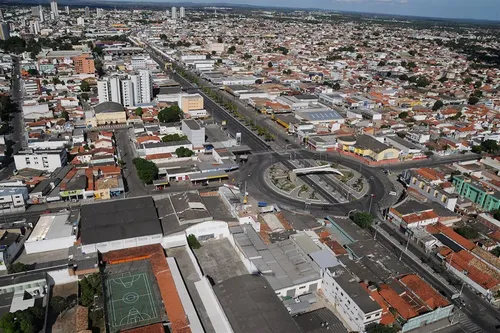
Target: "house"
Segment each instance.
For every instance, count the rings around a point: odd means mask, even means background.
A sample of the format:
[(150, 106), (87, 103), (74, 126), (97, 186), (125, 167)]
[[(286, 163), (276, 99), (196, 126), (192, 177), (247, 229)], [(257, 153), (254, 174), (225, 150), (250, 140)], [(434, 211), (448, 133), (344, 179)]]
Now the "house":
[(360, 135), (354, 138), (354, 142), (346, 140), (342, 141), (340, 137), (338, 141), (341, 146), (340, 148), (344, 151), (353, 153), (355, 154), (378, 162), (383, 161), (398, 159), (401, 151), (379, 141), (373, 137), (369, 135), (363, 134), (365, 135)]

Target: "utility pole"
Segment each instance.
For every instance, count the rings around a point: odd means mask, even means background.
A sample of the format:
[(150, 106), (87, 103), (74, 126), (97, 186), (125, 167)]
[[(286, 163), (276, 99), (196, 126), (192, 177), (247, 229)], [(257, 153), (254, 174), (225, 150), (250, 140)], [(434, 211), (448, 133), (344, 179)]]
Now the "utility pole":
[(402, 249), (399, 259), (399, 261), (401, 261), (403, 253), (403, 252), (406, 252), (407, 251), (410, 239), (410, 236), (408, 236), (408, 237), (405, 249), (404, 251)]

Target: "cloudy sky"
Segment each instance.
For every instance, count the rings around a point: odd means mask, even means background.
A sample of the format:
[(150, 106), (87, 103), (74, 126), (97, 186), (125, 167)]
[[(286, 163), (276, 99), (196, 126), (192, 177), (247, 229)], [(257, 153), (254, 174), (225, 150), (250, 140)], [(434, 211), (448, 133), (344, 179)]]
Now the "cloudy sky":
[(271, 1), (267, 0), (169, 0), (173, 2), (182, 2), (189, 1), (207, 3), (232, 3), (273, 6), (296, 7), (309, 7), (347, 11), (354, 11), (376, 13), (396, 14), (418, 16), (450, 18), (466, 18), (496, 20), (500, 21), (500, 0), (306, 0), (275, 0)]

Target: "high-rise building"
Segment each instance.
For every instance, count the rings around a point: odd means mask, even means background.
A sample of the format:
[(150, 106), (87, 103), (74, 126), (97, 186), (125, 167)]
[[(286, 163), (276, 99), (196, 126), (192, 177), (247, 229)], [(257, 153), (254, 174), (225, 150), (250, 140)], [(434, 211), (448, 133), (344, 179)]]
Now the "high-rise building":
[(106, 79), (102, 80), (97, 81), (98, 95), (98, 99), (100, 104), (101, 103), (106, 102), (111, 100), (110, 91), (109, 81)]
[(57, 18), (59, 16), (58, 5), (56, 1), (51, 1), (50, 4), (51, 9), (51, 13), (53, 13), (55, 18)]
[(111, 101), (121, 104), (122, 103), (121, 94), (121, 89), (120, 78), (117, 76), (113, 76), (115, 77), (111, 77), (109, 81)]
[(40, 22), (44, 22), (44, 18), (45, 20), (44, 15), (43, 8), (40, 4), (39, 8), (39, 12), (38, 10), (39, 16), (39, 18)]
[(179, 16), (181, 19), (185, 17), (185, 9), (184, 7), (180, 7), (179, 12)]
[(65, 12), (68, 16), (70, 13), (70, 11), (69, 6), (65, 6)]
[(73, 62), (74, 62), (75, 72), (77, 74), (94, 74), (95, 72), (95, 66), (93, 57), (89, 54), (82, 54), (82, 55), (75, 57), (72, 58)]
[(4, 18), (2, 9), (0, 9), (0, 20), (3, 20)]
[(171, 17), (173, 20), (177, 19), (177, 9), (175, 6), (171, 8)]
[(140, 104), (142, 103), (141, 92), (141, 88), (140, 79), (139, 75), (131, 75), (130, 77), (131, 83), (132, 81), (133, 97), (135, 104)]
[(77, 17), (77, 25), (79, 26), (83, 26), (85, 25), (85, 21), (83, 17), (79, 17), (78, 19)]
[(38, 17), (39, 17), (40, 6), (33, 6), (35, 7), (31, 7), (31, 16)]
[(123, 105), (126, 107), (132, 107), (135, 105), (134, 94), (134, 86), (131, 79), (127, 79), (129, 80), (122, 80), (121, 83), (122, 93), (122, 97)]
[(141, 99), (141, 103), (147, 103), (151, 102), (153, 93), (152, 90), (152, 79), (151, 74), (149, 70), (139, 70), (140, 83)]
[(9, 37), (10, 39), (10, 27), (8, 23), (0, 23), (0, 40), (7, 40)]
[(31, 33), (35, 35), (39, 35), (40, 33), (40, 26), (39, 21), (32, 21), (30, 25), (30, 29)]
[(170, 10), (166, 10), (165, 13), (166, 17), (169, 17), (170, 15)]
[(90, 17), (90, 10), (88, 6), (86, 7), (85, 8), (85, 15), (86, 17)]
[(104, 15), (104, 10), (101, 8), (97, 8), (96, 11), (96, 15), (98, 18), (102, 17), (103, 13)]

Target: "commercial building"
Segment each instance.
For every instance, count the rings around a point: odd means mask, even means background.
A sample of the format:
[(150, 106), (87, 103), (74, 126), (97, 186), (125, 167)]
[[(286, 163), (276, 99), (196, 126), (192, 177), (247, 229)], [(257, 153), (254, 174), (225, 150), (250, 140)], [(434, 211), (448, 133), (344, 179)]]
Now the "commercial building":
[(126, 113), (124, 108), (121, 104), (114, 102), (106, 102), (96, 105), (94, 108), (96, 123), (99, 127), (100, 125), (117, 124), (122, 124), (126, 123), (127, 118), (126, 117)]
[(179, 97), (178, 104), (181, 109), (184, 113), (186, 118), (187, 117), (191, 117), (191, 116), (190, 112), (193, 111), (197, 110), (201, 110), (207, 112), (204, 110), (204, 101), (203, 97), (199, 94), (192, 94), (190, 95), (180, 95)]
[(67, 164), (67, 155), (65, 149), (49, 150), (51, 149), (30, 149), (28, 150), (20, 151), (14, 156), (14, 160), (17, 170), (28, 168), (39, 170), (48, 171), (53, 171), (58, 168)]
[[(27, 254), (38, 253), (62, 249), (67, 249), (75, 244), (78, 226), (79, 214), (78, 212), (70, 212), (64, 211), (59, 213), (41, 215), (35, 227), (24, 244), (25, 248)], [(75, 215), (72, 221), (70, 218), (71, 214)]]
[(196, 120), (190, 119), (183, 119), (182, 122), (182, 132), (186, 135), (188, 139), (191, 143), (193, 147), (199, 149), (203, 147), (205, 143), (205, 128), (200, 126)]
[(301, 331), (271, 287), (269, 283), (263, 276), (247, 274), (230, 278), (218, 284), (213, 287), (214, 291), (234, 333), (277, 333), (281, 332), (292, 333), (300, 333)]
[(95, 73), (95, 69), (94, 60), (92, 56), (88, 54), (83, 54), (73, 58), (74, 65), (76, 74), (93, 74)]
[(28, 188), (24, 186), (22, 187), (4, 187), (0, 188), (0, 214), (3, 214), (19, 212), (24, 212), (26, 209), (26, 202), (28, 198)]
[(47, 276), (46, 273), (40, 272), (29, 273), (18, 275), (8, 275), (0, 278), (0, 296), (2, 299), (2, 306), (0, 309), (0, 315), (10, 312), (11, 313), (24, 310), (37, 305), (42, 308), (44, 304), (47, 304), (48, 286)]
[(466, 198), (470, 200), (486, 211), (490, 211), (500, 209), (500, 192), (488, 187), (484, 182), (477, 181), (463, 175), (459, 175), (457, 176), (453, 176), (452, 183), (455, 185), (456, 191), (459, 195)]
[(350, 140), (343, 140), (343, 138), (338, 138), (338, 142), (341, 147), (342, 151), (350, 152), (360, 156), (365, 157), (377, 162), (382, 161), (398, 159), (400, 154), (400, 150), (390, 147), (390, 146), (379, 141), (373, 137), (369, 135), (360, 135), (355, 138), (348, 137), (354, 140), (354, 143)]
[(162, 232), (155, 205), (152, 197), (144, 197), (140, 198), (127, 199), (82, 206), (81, 213), (80, 234), (82, 245), (82, 252), (87, 253), (94, 253), (98, 251), (102, 253), (110, 251), (130, 248), (144, 245), (157, 244), (161, 243), (162, 239)]
[(342, 266), (338, 266), (333, 268), (327, 268), (323, 276), (323, 282), (322, 286), (323, 292), (329, 302), (335, 305), (339, 314), (349, 326), (352, 331), (356, 331), (363, 332), (367, 325), (380, 322), (382, 315), (382, 307), (370, 297), (368, 293), (360, 284), (356, 278), (352, 275)]

